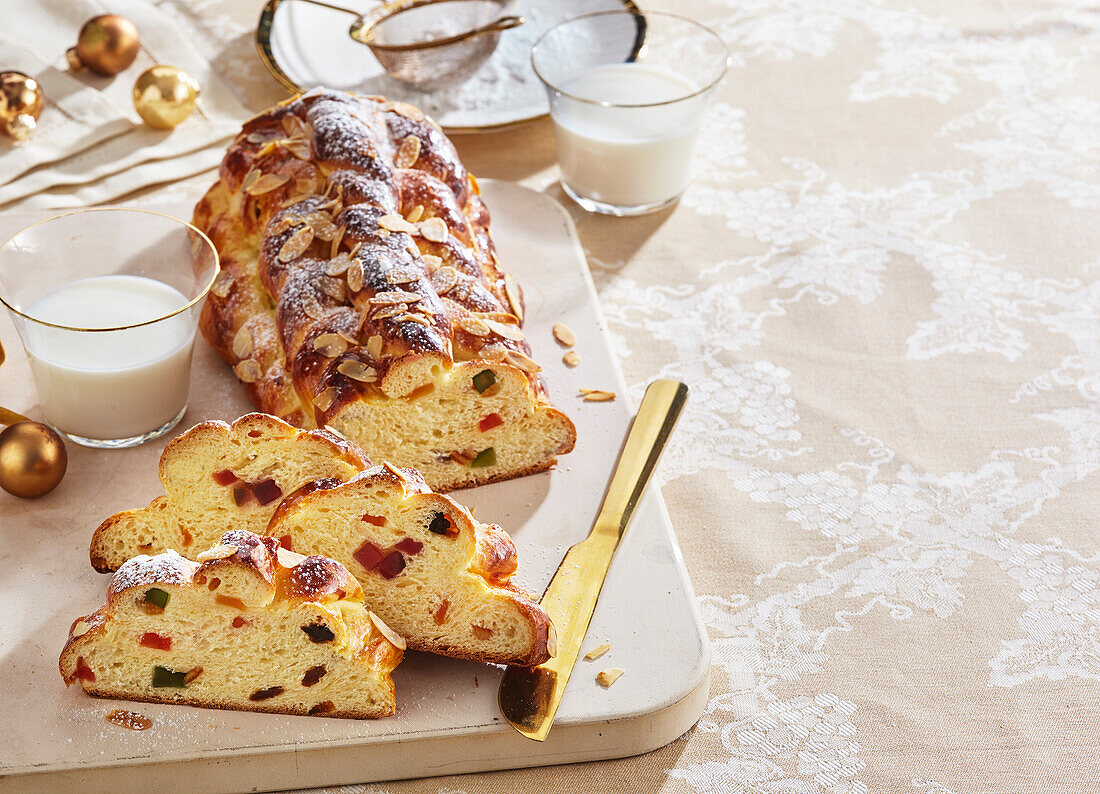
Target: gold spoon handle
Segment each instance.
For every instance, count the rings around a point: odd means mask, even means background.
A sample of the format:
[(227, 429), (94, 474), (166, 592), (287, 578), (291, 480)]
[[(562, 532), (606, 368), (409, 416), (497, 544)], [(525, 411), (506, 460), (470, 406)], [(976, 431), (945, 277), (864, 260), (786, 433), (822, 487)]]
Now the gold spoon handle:
[(687, 385), (675, 381), (659, 380), (648, 387), (625, 443), (602, 506), (589, 537), (569, 549), (540, 601), (557, 631), (556, 651), (550, 660), (536, 668), (508, 667), (503, 676), (498, 698), (503, 715), (523, 735), (538, 741), (545, 739), (551, 727), (583, 641), (611, 561), (686, 401)]

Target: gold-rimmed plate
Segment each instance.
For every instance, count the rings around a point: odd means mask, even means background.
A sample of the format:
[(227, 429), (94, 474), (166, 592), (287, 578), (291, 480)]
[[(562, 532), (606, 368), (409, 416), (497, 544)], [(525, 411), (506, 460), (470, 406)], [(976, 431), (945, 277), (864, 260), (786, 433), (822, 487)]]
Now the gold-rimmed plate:
[[(472, 77), (457, 85), (443, 85), (423, 91), (390, 78), (364, 45), (353, 41), (348, 34), (351, 19), (347, 14), (298, 0), (266, 0), (257, 28), (256, 41), (261, 60), (272, 75), (290, 92), (297, 93), (318, 86), (384, 96), (409, 102), (429, 113), (448, 132), (478, 132), (495, 130), (540, 118), (549, 113), (545, 90), (530, 66), (530, 48), (538, 37), (556, 22), (585, 13), (626, 8), (636, 10), (633, 0), (517, 0), (507, 13), (525, 17), (523, 26), (503, 32), (495, 52)], [(377, 0), (340, 0), (337, 4), (362, 14), (378, 6)]]

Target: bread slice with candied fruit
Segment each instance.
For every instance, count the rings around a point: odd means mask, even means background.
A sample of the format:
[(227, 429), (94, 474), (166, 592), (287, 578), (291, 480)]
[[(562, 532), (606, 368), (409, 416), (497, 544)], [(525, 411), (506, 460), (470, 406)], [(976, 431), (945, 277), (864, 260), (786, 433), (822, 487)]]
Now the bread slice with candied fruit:
[(401, 659), (405, 642), (364, 606), (362, 588), (340, 563), (318, 556), (303, 556), (279, 548), (273, 539), (238, 529), (224, 534), (218, 542), (191, 562), (171, 550), (152, 557), (141, 555), (126, 562), (111, 578), (105, 607), (75, 621), (58, 663), (66, 686), (77, 682), (87, 694), (102, 697), (228, 709), (353, 718), (375, 718), (394, 714), (396, 706), (392, 671)]
[(449, 497), (433, 492), (414, 469), (399, 469), (385, 463), (361, 473), (345, 483), (319, 480), (286, 497), (275, 513), (266, 532), (296, 551), (325, 555), (341, 562), (359, 580), (370, 608), (406, 639), (412, 649), (500, 664), (535, 666), (551, 656), (554, 630), (547, 614), (530, 596), (509, 582), (518, 566), (514, 541), (499, 527), (474, 521), (468, 510)]
[(213, 544), (229, 529), (243, 529), (262, 534), (281, 497), (308, 482), (322, 477), (346, 480), (371, 465), (358, 446), (327, 430), (302, 431), (273, 416), (251, 412), (231, 423), (210, 420), (196, 425), (170, 442), (160, 457), (159, 476), (166, 492), (143, 508), (121, 512), (105, 520), (94, 533), (90, 548), (91, 565), (101, 572), (115, 571), (127, 560), (140, 554), (155, 554), (172, 548), (189, 558)]

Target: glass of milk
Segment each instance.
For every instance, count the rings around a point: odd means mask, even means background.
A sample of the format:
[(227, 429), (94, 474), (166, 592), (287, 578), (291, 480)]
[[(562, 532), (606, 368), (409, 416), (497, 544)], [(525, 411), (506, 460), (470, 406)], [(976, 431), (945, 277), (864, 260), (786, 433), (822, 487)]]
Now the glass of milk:
[(729, 66), (729, 52), (720, 37), (710, 29), (687, 18), (671, 14), (625, 9), (587, 14), (567, 20), (549, 29), (533, 46), (531, 58), (534, 70), (548, 91), (564, 191), (587, 211), (623, 216), (652, 212), (673, 204), (688, 186), (692, 151), (708, 100)]
[(187, 406), (192, 348), (202, 303), (219, 272), (218, 253), (209, 239), (192, 225), (160, 213), (133, 209), (107, 208), (82, 210), (58, 216), (27, 227), (0, 247), (0, 301), (8, 308), (28, 356), (44, 420), (74, 442), (87, 446), (114, 448), (134, 446), (169, 432), (181, 419)]

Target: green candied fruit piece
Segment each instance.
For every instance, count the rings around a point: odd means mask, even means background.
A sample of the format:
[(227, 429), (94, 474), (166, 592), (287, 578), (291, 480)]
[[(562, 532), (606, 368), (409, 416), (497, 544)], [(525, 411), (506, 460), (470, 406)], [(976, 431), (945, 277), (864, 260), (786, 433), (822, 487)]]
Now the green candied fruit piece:
[(486, 369), (474, 375), (472, 380), (475, 388), (479, 393), (483, 393), (496, 383), (495, 373), (490, 369)]
[(471, 461), (470, 466), (472, 468), (486, 467), (495, 465), (496, 461), (495, 451), (493, 447), (489, 447), (481, 452)]
[(158, 588), (152, 588), (145, 592), (144, 601), (147, 603), (156, 606), (163, 610), (166, 606), (170, 597), (168, 592)]
[(186, 688), (186, 674), (183, 672), (176, 672), (161, 666), (155, 666), (153, 671), (152, 680), (152, 686), (156, 688)]

